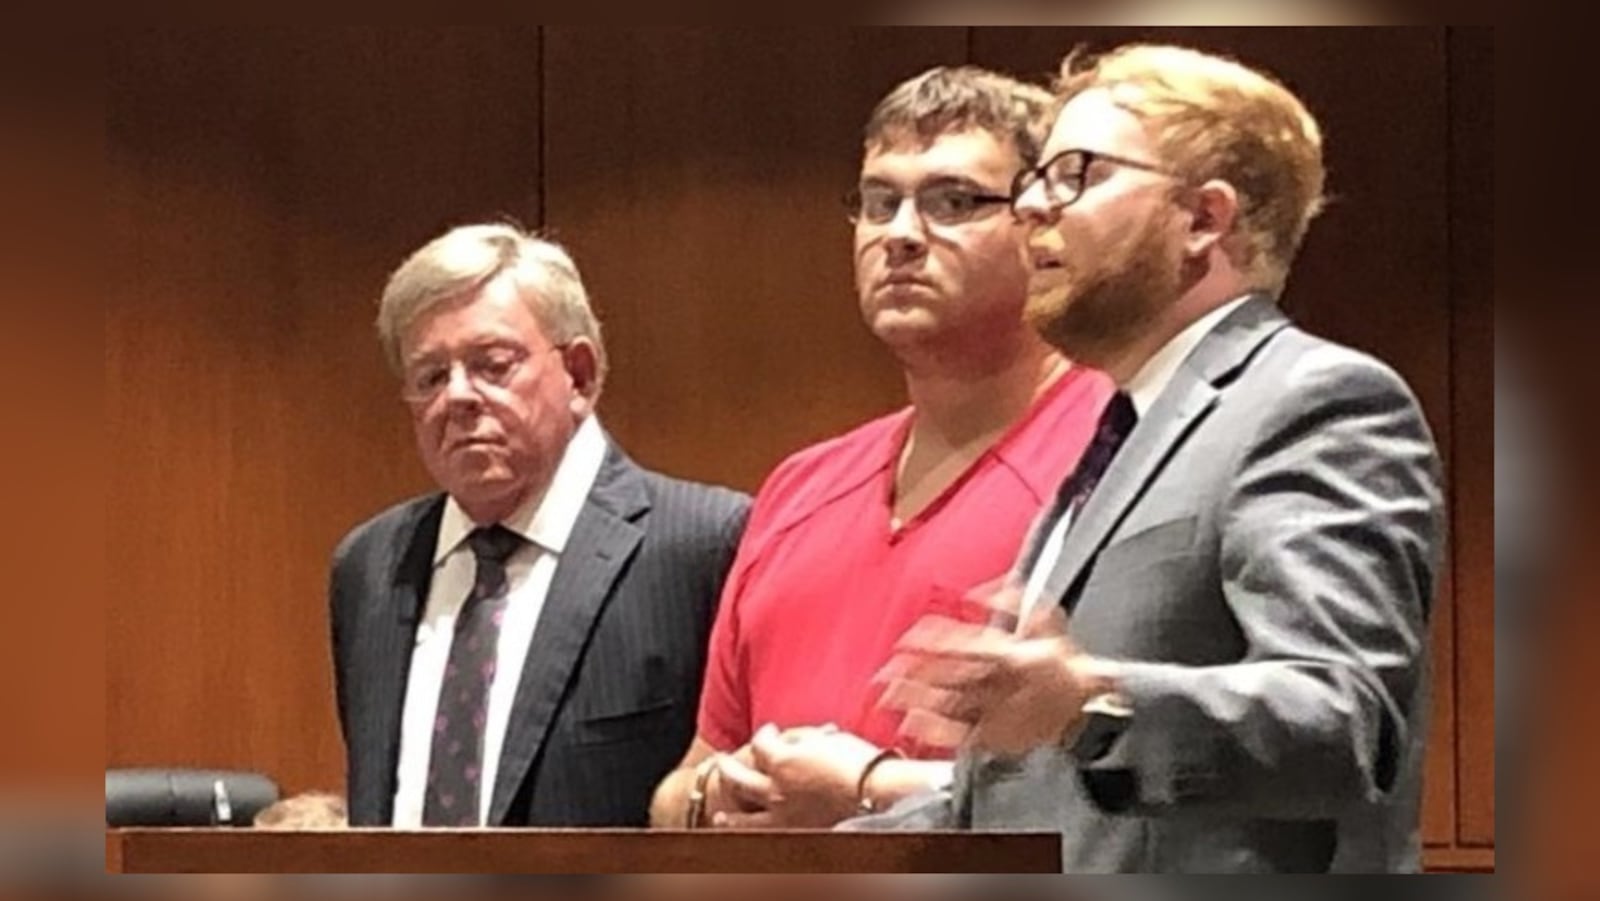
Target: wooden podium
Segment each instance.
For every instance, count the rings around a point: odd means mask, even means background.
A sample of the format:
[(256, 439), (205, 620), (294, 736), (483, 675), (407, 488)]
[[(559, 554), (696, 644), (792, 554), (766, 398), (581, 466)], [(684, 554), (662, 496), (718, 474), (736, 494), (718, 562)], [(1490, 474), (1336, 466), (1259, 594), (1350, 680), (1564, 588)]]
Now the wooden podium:
[(115, 873), (653, 873), (1060, 873), (1060, 837), (1055, 833), (845, 833), (821, 831), (748, 832), (609, 830), (423, 830), (358, 829), (304, 832), (220, 828), (216, 829), (112, 829), (106, 835), (106, 870)]

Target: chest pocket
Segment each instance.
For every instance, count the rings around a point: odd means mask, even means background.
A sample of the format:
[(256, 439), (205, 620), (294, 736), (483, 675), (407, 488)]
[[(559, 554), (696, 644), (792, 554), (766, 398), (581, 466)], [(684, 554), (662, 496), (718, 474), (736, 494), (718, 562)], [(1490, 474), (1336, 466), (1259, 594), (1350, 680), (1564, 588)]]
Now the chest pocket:
[(591, 714), (577, 721), (573, 729), (574, 744), (584, 745), (605, 744), (655, 737), (670, 730), (676, 720), (674, 716), (677, 706), (670, 698), (644, 702), (635, 708)]
[(1135, 528), (1117, 536), (1097, 554), (1094, 564), (1095, 575), (1099, 576), (1103, 571), (1124, 572), (1156, 564), (1167, 558), (1186, 556), (1194, 552), (1198, 517), (1190, 515), (1148, 523), (1140, 523)]

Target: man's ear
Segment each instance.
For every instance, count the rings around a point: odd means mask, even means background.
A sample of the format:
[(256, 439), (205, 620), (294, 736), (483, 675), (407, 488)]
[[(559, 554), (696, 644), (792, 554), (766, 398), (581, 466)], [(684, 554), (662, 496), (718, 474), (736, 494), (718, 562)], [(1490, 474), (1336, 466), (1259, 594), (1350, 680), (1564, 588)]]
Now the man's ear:
[(564, 365), (573, 385), (573, 395), (569, 402), (572, 413), (576, 416), (585, 416), (592, 411), (598, 396), (599, 386), (599, 351), (590, 338), (578, 337), (569, 341), (561, 351)]
[(1237, 191), (1230, 183), (1219, 179), (1212, 179), (1192, 190), (1187, 198), (1191, 221), (1185, 241), (1185, 249), (1190, 258), (1204, 257), (1231, 233), (1239, 212), (1239, 199)]

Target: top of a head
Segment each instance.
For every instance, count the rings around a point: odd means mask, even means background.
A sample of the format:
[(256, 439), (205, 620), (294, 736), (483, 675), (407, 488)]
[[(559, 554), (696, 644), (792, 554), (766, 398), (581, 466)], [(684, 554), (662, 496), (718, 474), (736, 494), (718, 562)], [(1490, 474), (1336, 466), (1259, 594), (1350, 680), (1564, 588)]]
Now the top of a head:
[(1133, 43), (1096, 56), (1075, 49), (1063, 63), (1055, 91), (1062, 105), (1088, 90), (1105, 90), (1116, 105), (1141, 119), (1162, 159), (1194, 186), (1216, 178), (1231, 184), (1240, 196), (1237, 235), (1228, 248), (1243, 270), (1253, 273), (1263, 289), (1279, 290), (1309, 225), (1323, 207), (1325, 178), (1320, 126), (1301, 100), (1275, 77), (1228, 58), (1178, 46)]
[(432, 240), (410, 255), (391, 275), (380, 298), (377, 325), (381, 342), (391, 366), (398, 374), (403, 368), (400, 345), (407, 330), (434, 307), (471, 296), (499, 277), (513, 278), (550, 342), (560, 344), (582, 337), (594, 343), (602, 379), (606, 360), (599, 327), (575, 261), (561, 245), (532, 234), (512, 223), (483, 223), (457, 227)]
[(320, 791), (312, 791), (282, 799), (259, 811), (252, 820), (255, 828), (281, 830), (319, 830), (344, 828), (348, 826), (348, 813), (345, 800), (341, 795)]
[(1035, 163), (1050, 125), (1054, 101), (1048, 90), (995, 72), (972, 66), (932, 68), (899, 84), (878, 103), (864, 128), (864, 145), (868, 152), (909, 141), (927, 145), (943, 135), (975, 129), (983, 129), (1015, 146), (1025, 162)]

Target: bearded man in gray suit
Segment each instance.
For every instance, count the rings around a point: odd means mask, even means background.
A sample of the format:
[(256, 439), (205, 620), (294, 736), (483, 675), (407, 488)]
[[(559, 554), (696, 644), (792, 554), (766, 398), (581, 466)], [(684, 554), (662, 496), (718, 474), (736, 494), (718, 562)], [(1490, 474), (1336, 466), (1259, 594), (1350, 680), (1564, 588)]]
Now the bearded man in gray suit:
[(1120, 386), (1093, 446), (1025, 545), (1011, 586), (989, 599), (1004, 615), (969, 623), (931, 617), (910, 630), (884, 673), (886, 706), (907, 711), (905, 733), (963, 748), (952, 788), (847, 826), (1059, 830), (1067, 871), (1395, 871), (1419, 866), (1418, 811), (1426, 700), (1427, 620), (1442, 543), (1443, 501), (1437, 452), (1415, 397), (1392, 370), (1368, 356), (1301, 332), (1276, 307), (1293, 257), (1324, 196), (1320, 128), (1296, 97), (1267, 76), (1232, 62), (1181, 48), (1131, 45), (1090, 61), (1068, 57), (1058, 89), (1063, 105), (1037, 168), (1020, 173), (1012, 191), (1014, 213), (1030, 226), (1033, 325), (1068, 356), (1107, 371)]

